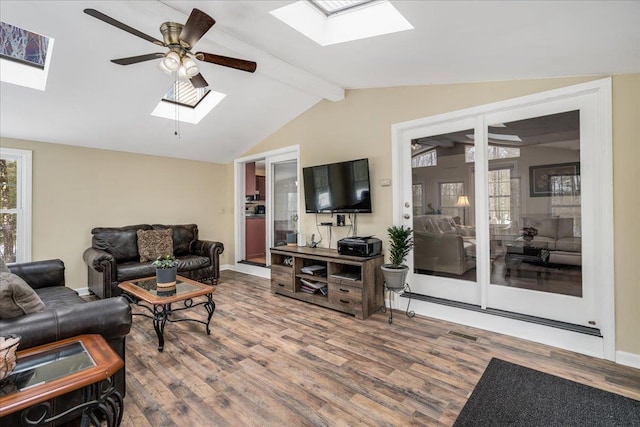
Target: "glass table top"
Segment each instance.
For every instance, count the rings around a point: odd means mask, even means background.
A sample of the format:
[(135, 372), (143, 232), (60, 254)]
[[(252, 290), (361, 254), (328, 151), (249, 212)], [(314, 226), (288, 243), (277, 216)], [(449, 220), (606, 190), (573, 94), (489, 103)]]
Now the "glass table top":
[(47, 383), (62, 377), (96, 366), (96, 364), (81, 342), (74, 342), (65, 346), (29, 356), (19, 358), (13, 372), (0, 383), (0, 396), (24, 390), (38, 385)]
[(180, 280), (180, 278), (177, 279), (175, 287), (169, 288), (158, 288), (155, 278), (150, 279), (133, 281), (131, 283), (136, 286), (143, 289), (152, 294), (159, 297), (169, 297), (184, 294), (195, 291), (200, 290), (201, 288), (192, 284)]

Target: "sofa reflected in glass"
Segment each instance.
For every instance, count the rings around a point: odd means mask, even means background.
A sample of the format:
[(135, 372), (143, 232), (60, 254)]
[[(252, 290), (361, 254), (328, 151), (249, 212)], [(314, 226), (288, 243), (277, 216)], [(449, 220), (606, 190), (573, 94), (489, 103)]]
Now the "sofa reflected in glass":
[(464, 226), (457, 224), (453, 217), (448, 215), (422, 215), (414, 217), (414, 270), (420, 274), (439, 274), (460, 276), (464, 275), (463, 279), (476, 281), (475, 273), (476, 259), (476, 250), (475, 227), (471, 226)]

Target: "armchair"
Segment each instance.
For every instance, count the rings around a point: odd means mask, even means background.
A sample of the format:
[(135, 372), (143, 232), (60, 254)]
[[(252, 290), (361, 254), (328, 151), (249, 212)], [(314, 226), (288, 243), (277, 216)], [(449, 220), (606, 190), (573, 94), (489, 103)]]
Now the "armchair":
[[(23, 279), (35, 292), (44, 304), (44, 311), (35, 312), (10, 318), (0, 318), (0, 330), (3, 335), (16, 334), (22, 336), (18, 350), (21, 350), (83, 334), (100, 334), (124, 361), (125, 359), (125, 339), (131, 328), (132, 317), (129, 303), (123, 297), (106, 300), (85, 301), (72, 289), (65, 286), (64, 263), (58, 259), (9, 265), (9, 271)], [(68, 408), (75, 406), (82, 397), (80, 393), (70, 393), (54, 400), (52, 406), (57, 414)], [(124, 396), (126, 391), (125, 376), (125, 366), (112, 377), (117, 390)], [(2, 418), (0, 424), (13, 425), (13, 421)]]

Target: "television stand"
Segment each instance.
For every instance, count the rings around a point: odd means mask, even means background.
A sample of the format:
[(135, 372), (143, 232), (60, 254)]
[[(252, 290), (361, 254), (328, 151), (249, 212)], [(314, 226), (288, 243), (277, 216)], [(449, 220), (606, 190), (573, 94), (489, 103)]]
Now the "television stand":
[(359, 319), (365, 319), (378, 310), (383, 304), (383, 276), (380, 268), (384, 260), (383, 254), (366, 258), (338, 254), (337, 250), (322, 248), (294, 247), (282, 246), (271, 248), (271, 292), (353, 315)]

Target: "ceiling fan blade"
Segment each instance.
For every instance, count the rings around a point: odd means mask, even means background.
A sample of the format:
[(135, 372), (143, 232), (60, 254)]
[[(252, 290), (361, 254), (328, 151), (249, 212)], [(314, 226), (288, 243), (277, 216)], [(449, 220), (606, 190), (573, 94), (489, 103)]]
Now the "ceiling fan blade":
[(202, 75), (200, 73), (190, 79), (190, 81), (195, 88), (203, 88), (208, 86), (207, 82)]
[(151, 54), (142, 55), (111, 60), (111, 62), (121, 65), (128, 65), (155, 59), (162, 58), (166, 55), (162, 53), (153, 53)]
[(234, 58), (223, 56), (202, 52), (196, 53), (196, 58), (203, 61), (220, 65), (244, 71), (253, 73), (256, 69), (257, 65), (255, 62)]
[(180, 34), (179, 39), (189, 45), (189, 48), (193, 47), (202, 36), (215, 24), (215, 20), (211, 17), (198, 9), (194, 8), (189, 17)]
[(94, 9), (88, 8), (83, 10), (85, 13), (111, 25), (151, 42), (160, 46), (165, 46), (164, 42), (156, 39), (129, 26), (106, 15)]

